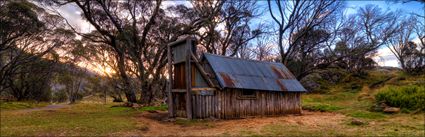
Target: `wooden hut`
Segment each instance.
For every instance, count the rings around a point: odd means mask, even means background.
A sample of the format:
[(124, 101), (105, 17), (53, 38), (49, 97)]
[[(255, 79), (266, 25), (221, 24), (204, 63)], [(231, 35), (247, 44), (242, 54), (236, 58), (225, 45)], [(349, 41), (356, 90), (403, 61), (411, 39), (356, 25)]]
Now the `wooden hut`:
[(204, 53), (199, 59), (196, 55), (196, 47), (194, 38), (188, 37), (179, 40), (168, 45), (168, 57), (169, 79), (167, 88), (169, 113), (170, 117), (186, 117), (190, 119), (198, 119), (214, 117), (220, 119), (229, 119), (253, 116), (261, 116), (291, 114), (301, 113), (300, 94), (306, 91), (304, 87), (300, 84), (289, 70), (281, 63), (246, 60)]

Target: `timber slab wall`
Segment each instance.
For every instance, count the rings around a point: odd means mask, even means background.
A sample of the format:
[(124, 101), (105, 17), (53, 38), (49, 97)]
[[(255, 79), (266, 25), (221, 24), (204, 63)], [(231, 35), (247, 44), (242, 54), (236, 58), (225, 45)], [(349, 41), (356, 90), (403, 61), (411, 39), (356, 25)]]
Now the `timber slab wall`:
[(194, 118), (199, 119), (208, 118), (212, 117), (222, 119), (232, 119), (248, 117), (253, 116), (274, 116), (288, 114), (298, 114), (301, 112), (300, 97), (300, 93), (279, 92), (267, 91), (255, 91), (256, 97), (254, 98), (241, 98), (242, 90), (236, 89), (226, 89), (223, 91), (215, 91), (214, 95), (192, 94), (192, 102), (193, 114)]

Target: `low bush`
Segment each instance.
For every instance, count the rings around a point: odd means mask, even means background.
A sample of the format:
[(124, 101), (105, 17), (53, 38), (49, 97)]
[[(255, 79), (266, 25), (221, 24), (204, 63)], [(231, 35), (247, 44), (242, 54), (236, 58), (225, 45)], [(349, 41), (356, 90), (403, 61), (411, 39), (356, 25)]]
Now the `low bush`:
[(399, 107), (403, 109), (415, 110), (419, 110), (424, 111), (425, 109), (425, 86), (410, 85), (408, 86), (393, 87), (388, 87), (381, 90), (375, 95), (375, 100), (376, 98), (377, 103), (382, 103), (382, 102), (390, 106), (395, 107)]
[(54, 92), (52, 97), (52, 101), (55, 102), (63, 102), (67, 101), (68, 97), (65, 91), (63, 90), (59, 90), (61, 91)]

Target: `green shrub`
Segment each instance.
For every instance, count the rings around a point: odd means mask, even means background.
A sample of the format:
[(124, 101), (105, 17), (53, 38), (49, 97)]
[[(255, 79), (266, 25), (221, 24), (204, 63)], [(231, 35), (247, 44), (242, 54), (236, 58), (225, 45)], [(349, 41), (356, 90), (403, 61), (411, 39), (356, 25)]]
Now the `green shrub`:
[(68, 97), (65, 91), (63, 90), (58, 91), (53, 93), (52, 101), (57, 102), (63, 102), (67, 101)]
[(397, 107), (399, 107), (403, 109), (416, 110), (420, 109), (418, 110), (424, 111), (425, 109), (425, 86), (424, 86), (408, 85), (410, 86), (392, 87), (388, 87), (381, 90), (375, 95), (376, 100), (378, 103), (383, 102), (390, 106)]

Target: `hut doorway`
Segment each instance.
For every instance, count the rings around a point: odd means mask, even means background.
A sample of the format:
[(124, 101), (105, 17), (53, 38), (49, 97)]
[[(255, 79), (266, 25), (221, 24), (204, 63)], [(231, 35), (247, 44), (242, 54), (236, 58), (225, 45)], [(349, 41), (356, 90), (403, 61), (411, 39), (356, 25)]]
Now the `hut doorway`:
[(178, 92), (174, 93), (175, 95), (175, 106), (176, 108), (175, 107), (176, 115), (179, 117), (187, 117), (186, 112), (186, 93), (182, 92)]

